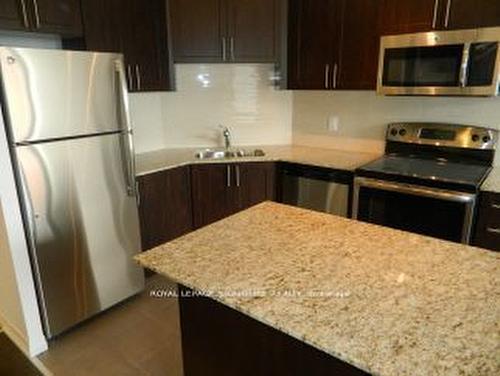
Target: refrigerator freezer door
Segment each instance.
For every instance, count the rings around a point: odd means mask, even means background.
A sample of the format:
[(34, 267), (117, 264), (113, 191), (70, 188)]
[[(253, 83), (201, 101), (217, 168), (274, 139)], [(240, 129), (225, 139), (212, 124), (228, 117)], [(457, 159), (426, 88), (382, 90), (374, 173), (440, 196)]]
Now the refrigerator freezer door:
[(19, 143), (108, 132), (122, 129), (118, 107), (120, 94), (119, 79), (116, 70), (116, 60), (122, 59), (121, 55), (115, 54), (53, 50), (10, 48), (0, 48), (0, 62), (4, 97), (7, 103), (5, 109), (8, 123), (15, 142)]
[(46, 331), (49, 338), (102, 310), (142, 290), (144, 285), (143, 271), (134, 262), (132, 258), (140, 249), (140, 239), (136, 198), (127, 194), (123, 136), (115, 134), (23, 146), (17, 146), (16, 151), (24, 192), (28, 227), (39, 281), (38, 285), (42, 298)]

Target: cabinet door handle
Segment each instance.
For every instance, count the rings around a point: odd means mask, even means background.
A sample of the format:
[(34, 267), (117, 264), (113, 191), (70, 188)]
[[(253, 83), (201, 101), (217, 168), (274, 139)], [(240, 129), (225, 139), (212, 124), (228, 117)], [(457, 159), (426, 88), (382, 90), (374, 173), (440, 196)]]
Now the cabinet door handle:
[(38, 29), (39, 29), (41, 25), (39, 11), (37, 0), (33, 0), (33, 4), (35, 17), (35, 28)]
[(25, 0), (20, 0), (21, 10), (22, 10), (23, 22), (25, 28), (28, 29), (29, 29), (29, 23), (27, 13)]
[(234, 37), (230, 37), (230, 46), (231, 60), (234, 61), (235, 61), (235, 53), (234, 48), (235, 50), (235, 44)]
[(449, 27), (449, 23), (451, 10), (452, 0), (447, 0), (446, 12), (445, 16), (444, 27), (447, 28)]
[(238, 165), (235, 166), (236, 174), (236, 186), (239, 187), (240, 187), (241, 183), (240, 168), (240, 166)]
[(329, 89), (329, 82), (330, 70), (330, 66), (331, 65), (327, 64), (325, 66), (325, 89)]
[(433, 14), (432, 25), (432, 29), (436, 29), (437, 24), (437, 20), (439, 5), (439, 0), (435, 0)]
[(133, 90), (133, 84), (132, 73), (131, 66), (129, 65), (127, 65), (127, 75), (129, 87), (130, 90)]
[(225, 62), (227, 59), (227, 52), (226, 37), (222, 37), (221, 39), (222, 43), (222, 60)]
[(487, 232), (495, 234), (500, 235), (500, 228), (496, 228), (488, 227), (486, 230)]
[(137, 83), (137, 90), (141, 91), (141, 74), (140, 67), (137, 63), (135, 66), (135, 70)]
[(335, 63), (333, 68), (332, 81), (332, 88), (335, 89), (337, 88), (337, 81), (338, 69), (338, 65), (339, 64)]
[(226, 185), (227, 187), (231, 187), (231, 166), (229, 163), (226, 167)]

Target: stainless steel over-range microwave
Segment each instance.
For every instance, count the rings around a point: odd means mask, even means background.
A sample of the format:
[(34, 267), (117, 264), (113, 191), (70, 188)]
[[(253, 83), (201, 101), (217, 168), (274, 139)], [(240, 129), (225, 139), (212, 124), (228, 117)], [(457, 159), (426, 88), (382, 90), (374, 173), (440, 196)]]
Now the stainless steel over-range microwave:
[(500, 27), (437, 32), (431, 32), (382, 37), (380, 50), (377, 92), (384, 95), (413, 95), (474, 96), (495, 96), (499, 94), (500, 74)]

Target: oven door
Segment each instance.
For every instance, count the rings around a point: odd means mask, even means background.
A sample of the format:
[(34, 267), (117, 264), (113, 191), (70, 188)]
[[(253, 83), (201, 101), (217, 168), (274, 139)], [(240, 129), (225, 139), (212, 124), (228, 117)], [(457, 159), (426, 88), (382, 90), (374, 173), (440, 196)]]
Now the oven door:
[(353, 218), (363, 221), (411, 232), (466, 244), (470, 243), (476, 200), (475, 194), (437, 189), (394, 182), (360, 177), (356, 177), (354, 181), (353, 204)]

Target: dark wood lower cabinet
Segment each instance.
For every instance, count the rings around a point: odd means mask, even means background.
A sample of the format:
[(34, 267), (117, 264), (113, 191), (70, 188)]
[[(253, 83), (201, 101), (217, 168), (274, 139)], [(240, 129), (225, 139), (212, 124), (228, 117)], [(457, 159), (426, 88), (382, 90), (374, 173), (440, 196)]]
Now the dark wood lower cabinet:
[(480, 201), (478, 213), (478, 217), (475, 237), (474, 238), (474, 245), (484, 248), (496, 251), (500, 251), (500, 194), (483, 192), (480, 196)]
[(191, 166), (193, 214), (195, 228), (199, 228), (266, 200), (274, 200), (276, 188), (275, 178), (276, 172), (274, 163), (261, 162), (253, 163), (224, 163), (196, 165)]
[(181, 167), (173, 169), (159, 172), (139, 177), (138, 179), (140, 195), (140, 202), (139, 207), (142, 242), (143, 250), (149, 249), (174, 239), (189, 232), (193, 229), (191, 195), (191, 189), (189, 167)]
[(206, 165), (195, 165), (191, 166), (192, 189), (193, 213), (194, 227), (199, 228), (221, 219), (230, 215), (237, 211), (236, 206), (237, 199), (235, 193), (236, 193), (232, 185), (233, 178), (232, 173), (232, 166), (229, 164), (208, 164)]
[(285, 334), (208, 298), (200, 297), (188, 297), (193, 291), (179, 285), (181, 296), (179, 300), (184, 370), (185, 376), (255, 376), (262, 375), (285, 376), (321, 375), (340, 376), (367, 375), (368, 374), (342, 361)]
[(262, 202), (276, 199), (276, 167), (275, 163), (242, 163), (237, 165), (239, 177), (239, 190), (238, 199), (239, 201), (237, 207), (239, 211), (250, 207)]
[(138, 181), (140, 197), (139, 209), (142, 243), (143, 250), (147, 250), (172, 240), (193, 230), (204, 226), (266, 200), (274, 200), (276, 196), (276, 168), (275, 163), (259, 162), (257, 163), (224, 163), (204, 164), (180, 167), (138, 177)]

